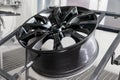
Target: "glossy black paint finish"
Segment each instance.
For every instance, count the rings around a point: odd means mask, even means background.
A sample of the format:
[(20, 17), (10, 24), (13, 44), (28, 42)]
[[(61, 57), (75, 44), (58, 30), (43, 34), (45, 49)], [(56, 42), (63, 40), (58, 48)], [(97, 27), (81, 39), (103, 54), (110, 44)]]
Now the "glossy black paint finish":
[[(97, 22), (97, 18), (95, 14), (91, 11), (87, 9), (80, 7), (70, 6), (66, 6), (68, 7), (52, 7), (46, 10), (44, 10), (39, 13), (31, 18), (22, 25), (22, 27), (16, 36), (21, 45), (26, 48), (27, 52), (30, 61), (34, 59), (37, 55), (41, 55), (40, 56), (32, 66), (32, 67), (38, 74), (43, 75), (47, 77), (58, 78), (71, 76), (71, 75), (84, 72), (88, 67), (90, 67), (96, 58), (98, 54), (98, 46), (93, 34), (94, 34), (94, 30), (96, 29)], [(63, 48), (63, 47), (60, 41), (65, 37), (72, 37), (75, 41), (76, 43), (73, 45)], [(54, 41), (54, 45), (53, 50), (46, 50), (38, 49), (49, 39), (53, 39)], [(81, 32), (87, 35), (88, 36), (84, 36), (82, 35), (77, 33), (77, 32)], [(38, 47), (33, 47), (37, 45)]]
[[(97, 22), (97, 18), (94, 12), (90, 11), (87, 9), (80, 7), (70, 6), (66, 6), (68, 7), (54, 7), (44, 10), (32, 17), (23, 24), (22, 27), (19, 32), (18, 32), (16, 36), (22, 46), (33, 51), (38, 52), (38, 54), (42, 52), (47, 53), (52, 53), (56, 52), (59, 53), (60, 51), (64, 52), (62, 51), (68, 50), (76, 46), (79, 46), (83, 44), (92, 34), (96, 28)], [(46, 40), (47, 41), (49, 39), (54, 39), (54, 49), (52, 50), (40, 50), (33, 49), (33, 47), (39, 40), (42, 46)], [(70, 37), (69, 36), (73, 38), (76, 42), (78, 44), (75, 44), (64, 49), (60, 43), (60, 42), (63, 37), (68, 37), (66, 36)], [(83, 36), (77, 33), (76, 31), (81, 32), (87, 35), (88, 36)], [(36, 39), (31, 41), (30, 40), (34, 38)], [(33, 20), (34, 18), (34, 22), (29, 22)], [(62, 33), (63, 35), (60, 34)], [(48, 15), (50, 16), (47, 16)]]
[[(34, 63), (32, 67), (35, 72), (37, 72), (37, 73), (46, 77), (55, 78), (59, 78), (73, 76), (77, 74), (80, 74), (87, 70), (93, 63), (98, 55), (99, 48), (97, 43), (95, 39), (93, 38), (95, 37), (91, 37), (87, 42), (80, 47), (73, 48), (65, 52), (51, 54), (41, 54), (40, 58)], [(29, 50), (28, 51), (29, 55), (30, 59), (29, 57), (30, 60), (34, 58), (36, 56), (35, 53)]]

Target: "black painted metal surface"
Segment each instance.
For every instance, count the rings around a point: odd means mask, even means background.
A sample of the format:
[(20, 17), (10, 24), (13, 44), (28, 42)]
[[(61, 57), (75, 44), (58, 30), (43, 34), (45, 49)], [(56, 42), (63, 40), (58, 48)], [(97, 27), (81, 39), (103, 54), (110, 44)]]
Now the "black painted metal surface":
[[(49, 77), (58, 78), (62, 77), (66, 77), (70, 76), (74, 74), (81, 73), (89, 67), (90, 67), (96, 58), (98, 54), (98, 46), (93, 34), (97, 24), (97, 18), (95, 14), (91, 11), (81, 7), (70, 6), (66, 7), (52, 7), (46, 10), (44, 10), (34, 16), (24, 23), (19, 31), (16, 36), (20, 43), (20, 44), (26, 48), (29, 55), (29, 60), (33, 59), (36, 55), (41, 55), (41, 57), (34, 63), (32, 67), (35, 71), (41, 75), (43, 75)], [(42, 46), (48, 39), (53, 39), (54, 43), (53, 44), (53, 49), (51, 50), (44, 50), (43, 51)], [(75, 42), (74, 44), (66, 47), (63, 46), (61, 41), (67, 37), (68, 37), (72, 38)]]

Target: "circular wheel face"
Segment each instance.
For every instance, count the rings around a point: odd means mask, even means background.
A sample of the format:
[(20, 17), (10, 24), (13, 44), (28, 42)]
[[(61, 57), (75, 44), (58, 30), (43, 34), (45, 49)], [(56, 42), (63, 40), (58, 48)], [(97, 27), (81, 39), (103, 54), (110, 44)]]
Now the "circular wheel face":
[(20, 43), (26, 48), (36, 51), (50, 51), (60, 51), (64, 50), (78, 46), (82, 45), (90, 36), (96, 27), (97, 23), (97, 19), (95, 13), (87, 9), (81, 7), (69, 6), (67, 7), (51, 7), (48, 9), (44, 10), (32, 17), (23, 24), (20, 30), (16, 36)]

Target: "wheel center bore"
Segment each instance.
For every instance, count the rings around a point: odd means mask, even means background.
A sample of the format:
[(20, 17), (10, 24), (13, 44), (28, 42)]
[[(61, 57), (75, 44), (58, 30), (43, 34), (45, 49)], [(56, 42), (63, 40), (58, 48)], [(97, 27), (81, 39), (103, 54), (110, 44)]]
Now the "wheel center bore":
[(63, 25), (60, 27), (56, 25), (53, 25), (50, 30), (52, 33), (58, 33), (62, 32), (65, 28), (65, 26)]

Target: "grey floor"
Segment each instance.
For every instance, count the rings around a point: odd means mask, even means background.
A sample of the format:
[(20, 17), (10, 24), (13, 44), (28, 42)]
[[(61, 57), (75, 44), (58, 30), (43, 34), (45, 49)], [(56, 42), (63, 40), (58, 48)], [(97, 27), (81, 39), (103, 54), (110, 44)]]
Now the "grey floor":
[[(92, 67), (87, 71), (85, 72), (81, 75), (76, 76), (69, 79), (67, 80), (89, 80), (89, 79), (91, 75), (95, 69), (97, 67), (94, 66)], [(101, 75), (98, 79), (99, 80), (118, 80), (118, 75), (115, 74), (108, 71), (104, 70)]]
[(25, 52), (24, 54), (25, 50), (23, 48), (19, 48), (11, 51), (5, 52), (3, 54), (3, 69), (8, 72), (9, 71), (10, 71), (19, 67), (23, 66), (25, 63)]

